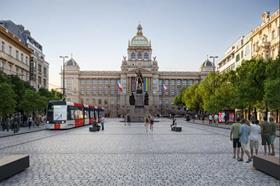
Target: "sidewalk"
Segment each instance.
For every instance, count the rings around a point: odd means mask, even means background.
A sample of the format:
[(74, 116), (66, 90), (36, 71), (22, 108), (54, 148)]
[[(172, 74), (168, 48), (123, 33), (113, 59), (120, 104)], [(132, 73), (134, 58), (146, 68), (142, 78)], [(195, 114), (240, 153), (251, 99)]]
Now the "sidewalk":
[[(215, 124), (219, 126), (210, 125), (209, 124), (208, 120), (204, 120), (204, 122), (201, 120), (194, 120), (194, 123), (192, 119), (188, 122), (202, 125), (206, 125), (210, 127), (215, 127), (219, 128), (230, 129), (231, 125), (232, 124), (227, 124), (223, 123)], [(276, 132), (276, 136), (279, 137), (280, 137), (280, 132), (278, 129)]]
[(16, 133), (12, 132), (14, 131), (10, 129), (9, 131), (2, 131), (2, 130), (1, 128), (0, 134), (0, 138), (5, 137), (17, 135), (28, 133), (39, 131), (44, 130), (45, 128), (45, 126), (43, 125), (38, 126), (40, 127), (35, 126), (37, 127), (32, 126), (30, 129), (27, 127), (20, 127), (20, 130)]

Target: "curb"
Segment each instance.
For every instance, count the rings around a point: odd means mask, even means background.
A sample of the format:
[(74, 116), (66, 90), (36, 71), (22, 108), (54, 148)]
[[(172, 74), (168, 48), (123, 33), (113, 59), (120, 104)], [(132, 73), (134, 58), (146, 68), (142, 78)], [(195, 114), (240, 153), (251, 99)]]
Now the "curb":
[(29, 131), (18, 133), (14, 133), (2, 136), (0, 136), (0, 138), (3, 138), (13, 136), (24, 134), (29, 133), (38, 132), (46, 129), (44, 128), (41, 129)]

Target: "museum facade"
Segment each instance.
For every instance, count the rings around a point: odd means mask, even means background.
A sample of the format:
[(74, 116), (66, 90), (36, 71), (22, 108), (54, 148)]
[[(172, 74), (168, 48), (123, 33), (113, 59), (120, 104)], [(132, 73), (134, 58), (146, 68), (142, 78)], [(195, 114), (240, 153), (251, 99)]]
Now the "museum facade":
[(142, 26), (139, 24), (137, 28), (137, 33), (128, 43), (127, 56), (124, 56), (121, 65), (121, 71), (88, 71), (80, 70), (78, 63), (72, 58), (66, 62), (64, 66), (65, 72), (65, 97), (67, 101), (76, 102), (80, 102), (86, 104), (91, 104), (95, 106), (104, 107), (108, 116), (115, 117), (128, 113), (130, 107), (129, 98), (136, 90), (136, 81), (137, 75), (136, 73), (140, 71), (143, 77), (143, 90), (148, 96), (148, 106), (145, 112), (156, 114), (166, 115), (171, 110), (177, 109), (173, 104), (173, 98), (185, 87), (200, 82), (211, 71), (213, 71), (213, 64), (207, 59), (202, 65), (200, 71), (195, 72), (183, 71), (158, 71), (158, 62), (156, 58), (152, 56), (152, 49), (151, 42), (143, 35)]

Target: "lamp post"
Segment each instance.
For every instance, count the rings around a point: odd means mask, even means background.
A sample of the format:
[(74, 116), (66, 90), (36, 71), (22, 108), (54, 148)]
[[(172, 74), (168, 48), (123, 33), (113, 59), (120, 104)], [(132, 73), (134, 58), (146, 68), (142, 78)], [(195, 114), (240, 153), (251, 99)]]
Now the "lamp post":
[(217, 57), (219, 56), (210, 56), (209, 58), (213, 59), (213, 71), (215, 74), (215, 67), (216, 69), (215, 64), (215, 59), (219, 58)]
[(58, 57), (63, 59), (63, 71), (62, 69), (63, 72), (62, 73), (63, 87), (62, 86), (63, 94), (63, 98), (65, 98), (65, 59), (69, 57), (67, 56), (60, 56)]

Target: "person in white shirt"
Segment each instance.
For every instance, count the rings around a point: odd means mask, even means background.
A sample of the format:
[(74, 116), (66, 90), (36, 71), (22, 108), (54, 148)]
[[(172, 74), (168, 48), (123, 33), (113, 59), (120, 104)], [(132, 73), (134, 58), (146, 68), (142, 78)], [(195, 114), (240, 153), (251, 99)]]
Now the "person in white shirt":
[(255, 155), (259, 154), (258, 153), (259, 142), (261, 130), (261, 127), (259, 125), (259, 121), (257, 120), (252, 124), (250, 126), (250, 145), (251, 157), (253, 157), (253, 152), (255, 149)]

